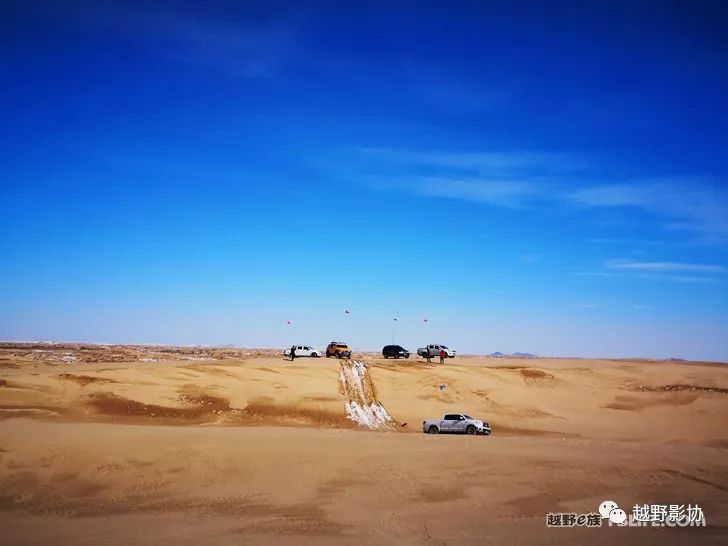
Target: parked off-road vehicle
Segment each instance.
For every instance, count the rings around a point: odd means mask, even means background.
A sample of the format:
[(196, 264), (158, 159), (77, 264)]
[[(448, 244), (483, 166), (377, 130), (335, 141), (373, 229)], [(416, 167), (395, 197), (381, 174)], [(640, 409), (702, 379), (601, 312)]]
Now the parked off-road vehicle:
[(332, 341), (326, 348), (326, 357), (349, 358), (351, 357), (352, 351), (345, 342)]

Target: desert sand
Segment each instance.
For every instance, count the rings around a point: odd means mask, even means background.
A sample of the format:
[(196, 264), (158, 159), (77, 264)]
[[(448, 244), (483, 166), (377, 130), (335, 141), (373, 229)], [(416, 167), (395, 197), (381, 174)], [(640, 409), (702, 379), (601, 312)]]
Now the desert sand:
[[(353, 358), (366, 363), (371, 383), (367, 396), (381, 403), (392, 418), (381, 430), (367, 430), (348, 419), (344, 408), (352, 395), (339, 383), (341, 362), (334, 359), (298, 359), (292, 364), (275, 351), (69, 346), (0, 346), (0, 544), (160, 544), (177, 546), (207, 544), (641, 544), (724, 544), (728, 538), (728, 365), (704, 363), (567, 359), (454, 358), (443, 366), (418, 359), (395, 361), (360, 353)], [(592, 513), (607, 498), (630, 512), (634, 504), (699, 504), (708, 523), (703, 528), (547, 528), (548, 512)], [(489, 421), (494, 431), (490, 437), (423, 435), (421, 422), (447, 412), (464, 412)]]

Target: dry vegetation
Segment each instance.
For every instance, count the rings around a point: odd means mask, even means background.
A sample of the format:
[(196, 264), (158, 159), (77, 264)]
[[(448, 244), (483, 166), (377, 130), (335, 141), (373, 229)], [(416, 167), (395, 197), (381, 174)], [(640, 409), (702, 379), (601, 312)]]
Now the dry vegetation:
[(246, 349), (227, 347), (191, 347), (143, 345), (105, 345), (99, 344), (30, 342), (26, 343), (14, 342), (0, 342), (0, 361), (7, 360), (66, 363), (80, 362), (85, 363), (113, 363), (150, 362), (170, 360), (236, 360), (247, 359), (265, 355), (278, 354), (279, 350), (261, 349)]

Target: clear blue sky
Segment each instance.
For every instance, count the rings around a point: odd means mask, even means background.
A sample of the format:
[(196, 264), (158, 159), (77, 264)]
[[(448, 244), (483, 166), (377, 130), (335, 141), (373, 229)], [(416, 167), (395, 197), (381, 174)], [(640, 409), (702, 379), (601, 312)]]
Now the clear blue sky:
[(728, 360), (728, 8), (723, 2), (434, 2), (345, 4), (266, 1), (219, 3), (3, 2), (0, 14), (0, 185), (0, 338), (275, 346), (345, 339), (358, 349), (376, 349), (391, 341), (393, 318), (397, 316), (397, 341), (412, 349), (429, 342), (443, 342), (463, 352), (526, 351), (547, 355), (679, 357)]

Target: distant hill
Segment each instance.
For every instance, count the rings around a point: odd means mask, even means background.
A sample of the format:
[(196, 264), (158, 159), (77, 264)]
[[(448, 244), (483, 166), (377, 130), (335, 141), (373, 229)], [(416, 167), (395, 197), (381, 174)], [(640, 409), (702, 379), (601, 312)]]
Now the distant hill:
[(494, 358), (537, 358), (536, 354), (526, 353), (516, 352), (510, 355), (499, 352), (494, 352), (487, 356)]

